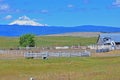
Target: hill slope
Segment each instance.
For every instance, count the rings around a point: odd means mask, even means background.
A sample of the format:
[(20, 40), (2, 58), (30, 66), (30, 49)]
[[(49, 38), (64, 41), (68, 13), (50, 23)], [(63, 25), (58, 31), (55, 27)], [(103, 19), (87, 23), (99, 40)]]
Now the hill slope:
[(0, 36), (12, 36), (10, 37), (19, 36), (23, 34), (30, 33), (40, 36), (43, 35), (58, 34), (64, 33), (77, 32), (120, 32), (120, 28), (111, 27), (101, 26), (93, 26), (89, 25), (83, 26), (69, 27), (64, 27), (52, 26), (46, 27), (48, 26), (44, 27), (46, 26), (25, 26), (11, 25), (0, 25)]

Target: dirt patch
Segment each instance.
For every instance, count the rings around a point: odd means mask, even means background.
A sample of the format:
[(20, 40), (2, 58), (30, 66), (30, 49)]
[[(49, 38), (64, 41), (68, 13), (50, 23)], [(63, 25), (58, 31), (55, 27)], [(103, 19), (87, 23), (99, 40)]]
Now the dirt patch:
[(72, 36), (85, 37), (98, 37), (100, 33), (101, 32), (74, 32), (70, 33), (66, 33), (60, 34), (46, 35), (47, 36)]

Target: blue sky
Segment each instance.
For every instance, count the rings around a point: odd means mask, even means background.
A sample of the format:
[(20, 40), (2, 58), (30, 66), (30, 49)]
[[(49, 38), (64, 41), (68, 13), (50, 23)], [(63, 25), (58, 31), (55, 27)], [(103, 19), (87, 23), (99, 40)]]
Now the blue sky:
[(98, 25), (107, 26), (120, 27), (120, 0), (0, 0), (0, 24), (8, 24), (13, 21), (24, 15), (27, 16), (33, 20), (38, 22), (42, 24), (47, 24), (53, 26), (71, 26), (88, 25)]

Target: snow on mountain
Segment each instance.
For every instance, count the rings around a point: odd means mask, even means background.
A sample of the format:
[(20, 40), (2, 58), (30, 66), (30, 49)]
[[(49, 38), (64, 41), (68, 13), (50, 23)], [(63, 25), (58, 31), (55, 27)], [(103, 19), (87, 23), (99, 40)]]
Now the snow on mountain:
[(47, 26), (47, 24), (41, 24), (37, 22), (35, 22), (35, 21), (30, 19), (30, 18), (26, 16), (21, 16), (23, 17), (18, 17), (20, 18), (10, 23), (9, 25), (25, 25), (38, 26)]

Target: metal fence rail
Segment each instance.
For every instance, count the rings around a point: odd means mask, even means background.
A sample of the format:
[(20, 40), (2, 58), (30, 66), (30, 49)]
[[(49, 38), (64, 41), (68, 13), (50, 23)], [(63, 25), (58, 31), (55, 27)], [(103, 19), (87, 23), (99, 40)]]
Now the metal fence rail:
[(34, 53), (24, 53), (24, 57), (27, 58), (43, 58), (47, 57), (45, 58), (52, 57), (77, 57), (90, 56), (92, 54), (90, 52), (86, 51), (84, 52), (80, 52), (72, 53), (68, 52), (70, 53), (64, 52), (48, 52)]

